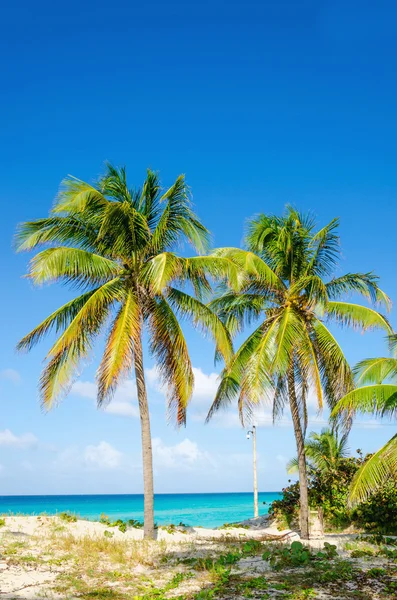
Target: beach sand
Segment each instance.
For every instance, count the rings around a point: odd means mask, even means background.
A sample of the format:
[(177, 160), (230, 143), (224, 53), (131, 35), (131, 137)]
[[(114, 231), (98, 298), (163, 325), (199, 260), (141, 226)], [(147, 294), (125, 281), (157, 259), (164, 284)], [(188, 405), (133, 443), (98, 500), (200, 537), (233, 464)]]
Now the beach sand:
[[(256, 585), (266, 585), (268, 596), (220, 595), (198, 597), (209, 598), (283, 598), (285, 594), (282, 587), (285, 583), (283, 573), (274, 574), (268, 562), (262, 558), (264, 544), (290, 543), (299, 539), (298, 533), (288, 530), (280, 531), (265, 518), (245, 522), (241, 526), (213, 529), (180, 527), (173, 531), (162, 527), (157, 530), (157, 541), (143, 540), (143, 530), (130, 527), (125, 533), (99, 522), (81, 520), (66, 522), (58, 516), (5, 516), (5, 525), (0, 528), (0, 599), (16, 600), (45, 598), (50, 599), (143, 600), (180, 598), (193, 599), (204, 591), (213, 589), (215, 578), (219, 576), (210, 564), (219, 557), (231, 556), (242, 549), (245, 544), (257, 544), (256, 552), (248, 553), (224, 568), (232, 573), (237, 589), (254, 581)], [(355, 536), (326, 536), (327, 540), (342, 549), (347, 540)], [(314, 598), (349, 598), (342, 595), (336, 596), (320, 590)], [(371, 565), (383, 568), (385, 560), (372, 559)], [(324, 540), (311, 541), (312, 548), (322, 547)], [(367, 595), (376, 598), (385, 596)], [(296, 584), (292, 576), (292, 587)]]

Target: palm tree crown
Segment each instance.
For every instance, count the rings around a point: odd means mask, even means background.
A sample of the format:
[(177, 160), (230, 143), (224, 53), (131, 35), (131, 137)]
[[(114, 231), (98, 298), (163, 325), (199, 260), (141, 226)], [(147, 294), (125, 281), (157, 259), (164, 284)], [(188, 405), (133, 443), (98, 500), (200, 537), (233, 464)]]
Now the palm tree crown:
[[(372, 273), (350, 273), (337, 277), (332, 277), (337, 265), (339, 253), (338, 220), (334, 220), (317, 232), (312, 218), (301, 214), (289, 206), (284, 217), (260, 215), (249, 221), (246, 239), (246, 250), (224, 248), (216, 251), (215, 256), (228, 258), (244, 271), (233, 290), (227, 289), (210, 304), (234, 335), (245, 325), (259, 319), (260, 323), (237, 351), (229, 365), (224, 369), (221, 382), (208, 416), (237, 398), (241, 419), (252, 412), (253, 407), (265, 399), (272, 403), (274, 419), (278, 417), (286, 406), (290, 407), (297, 440), (301, 487), (301, 510), (305, 511), (304, 489), (307, 485), (304, 440), (307, 423), (307, 400), (309, 389), (313, 392), (321, 409), (325, 400), (331, 407), (353, 387), (353, 376), (343, 352), (327, 325), (328, 321), (365, 330), (378, 327), (390, 333), (391, 328), (386, 318), (375, 309), (340, 299), (350, 293), (358, 294), (368, 300), (389, 306), (389, 299), (378, 287), (378, 278)], [(302, 523), (303, 537), (308, 535), (307, 523)]]
[[(337, 431), (329, 428), (324, 428), (321, 433), (311, 432), (308, 439), (305, 442), (305, 451), (307, 459), (308, 468), (311, 470), (330, 471), (336, 469), (340, 460), (348, 455), (347, 439), (347, 435), (339, 436)], [(298, 472), (298, 458), (293, 458), (287, 463), (286, 467), (288, 473), (294, 473)]]
[(207, 257), (181, 258), (171, 250), (185, 240), (202, 253), (208, 244), (208, 232), (192, 211), (184, 178), (180, 176), (169, 190), (162, 194), (157, 175), (150, 170), (141, 190), (127, 188), (126, 171), (108, 166), (107, 173), (95, 187), (72, 177), (65, 180), (49, 217), (21, 224), (17, 236), (18, 250), (31, 250), (43, 245), (52, 246), (36, 254), (30, 263), (29, 276), (34, 284), (65, 282), (84, 292), (58, 309), (20, 341), (18, 349), (29, 350), (53, 329), (60, 334), (47, 356), (48, 363), (41, 377), (40, 387), (43, 404), (47, 409), (68, 390), (83, 358), (91, 352), (94, 341), (111, 319), (103, 357), (98, 370), (98, 404), (102, 405), (110, 400), (119, 382), (131, 372), (136, 345), (145, 323), (150, 332), (150, 349), (158, 365), (160, 374), (168, 388), (169, 405), (176, 410), (178, 424), (185, 422), (185, 410), (193, 388), (193, 374), (185, 340), (177, 316), (191, 317), (195, 323), (211, 333), (216, 340), (218, 351), (227, 358), (231, 351), (230, 338), (222, 323), (203, 302), (172, 285), (190, 283), (199, 297), (211, 288), (206, 275), (219, 273), (221, 261)]

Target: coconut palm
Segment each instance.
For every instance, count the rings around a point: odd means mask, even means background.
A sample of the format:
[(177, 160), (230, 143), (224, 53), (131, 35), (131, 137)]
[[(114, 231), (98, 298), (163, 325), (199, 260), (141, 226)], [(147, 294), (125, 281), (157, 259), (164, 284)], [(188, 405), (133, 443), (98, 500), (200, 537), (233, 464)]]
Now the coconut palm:
[(259, 318), (261, 322), (236, 352), (229, 366), (224, 369), (216, 396), (207, 418), (211, 418), (215, 411), (237, 399), (241, 419), (249, 417), (256, 405), (266, 400), (273, 405), (273, 418), (279, 417), (286, 406), (290, 408), (296, 441), (299, 467), (301, 536), (306, 539), (309, 535), (306, 457), (304, 441), (307, 423), (307, 399), (309, 391), (314, 394), (320, 410), (325, 400), (331, 407), (353, 387), (353, 376), (343, 352), (327, 325), (328, 321), (365, 330), (377, 327), (390, 333), (391, 329), (386, 318), (373, 308), (340, 300), (349, 293), (359, 294), (367, 300), (389, 304), (389, 298), (379, 289), (377, 277), (371, 273), (351, 273), (331, 278), (337, 265), (339, 253), (338, 220), (334, 220), (317, 232), (312, 218), (288, 207), (284, 217), (258, 215), (249, 222), (245, 243), (247, 249), (225, 248), (216, 251), (215, 256), (228, 258), (246, 273), (239, 277), (237, 290), (226, 289), (210, 304), (234, 335), (245, 325)]
[[(347, 433), (339, 437), (337, 429), (323, 428), (321, 433), (311, 432), (308, 439), (305, 442), (305, 451), (308, 469), (312, 470), (330, 471), (336, 469), (340, 460), (348, 455), (347, 438)], [(298, 458), (296, 457), (287, 462), (286, 467), (289, 474), (298, 472), (299, 468)]]
[[(351, 416), (358, 412), (365, 414), (371, 414), (382, 418), (386, 417), (395, 418), (397, 414), (397, 359), (393, 357), (378, 357), (380, 358), (367, 359), (358, 363), (354, 370), (357, 377), (357, 383), (361, 386), (349, 393), (337, 403), (332, 414), (336, 417), (344, 413)], [(397, 478), (397, 435), (394, 435), (388, 442), (368, 459), (360, 468), (353, 479), (349, 494), (349, 504), (353, 505), (364, 501), (388, 480)], [(395, 350), (397, 339), (396, 334), (389, 337), (391, 347)]]
[[(208, 244), (208, 232), (195, 215), (191, 207), (188, 190), (183, 176), (179, 176), (168, 190), (162, 192), (157, 174), (149, 170), (142, 189), (128, 188), (125, 170), (108, 166), (106, 174), (94, 186), (69, 176), (64, 182), (49, 217), (21, 224), (17, 236), (17, 250), (30, 250), (45, 246), (30, 262), (28, 276), (35, 285), (58, 282), (70, 284), (81, 293), (56, 310), (21, 340), (18, 346), (19, 350), (29, 350), (52, 330), (58, 336), (47, 355), (47, 362), (40, 379), (40, 392), (43, 405), (47, 410), (68, 393), (82, 362), (90, 353), (97, 337), (106, 331), (105, 349), (97, 372), (98, 408), (110, 401), (118, 386), (134, 369), (140, 416), (143, 461), (144, 497), (144, 537), (154, 537), (152, 452), (148, 403), (143, 360), (142, 338), (145, 328), (148, 334), (149, 349), (157, 365), (160, 379), (168, 390), (168, 407), (178, 425), (185, 423), (187, 404), (192, 394), (194, 379), (186, 343), (178, 318), (186, 317), (213, 337), (218, 352), (227, 362), (232, 352), (230, 336), (220, 319), (205, 304), (202, 297), (210, 288), (209, 278), (231, 272), (226, 260), (215, 257), (184, 258), (172, 252), (178, 243), (186, 242), (202, 253)], [(195, 297), (182, 289), (185, 283), (195, 290)]]

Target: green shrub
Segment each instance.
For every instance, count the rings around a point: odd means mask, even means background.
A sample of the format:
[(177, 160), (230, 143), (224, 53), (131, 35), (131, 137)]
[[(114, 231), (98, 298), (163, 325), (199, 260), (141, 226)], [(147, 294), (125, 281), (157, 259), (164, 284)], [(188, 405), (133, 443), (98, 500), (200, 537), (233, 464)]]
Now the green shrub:
[(6, 525), (6, 521), (5, 518), (0, 518), (0, 527), (4, 527)]
[(397, 535), (397, 489), (396, 482), (390, 481), (383, 486), (380, 490), (370, 497), (368, 501), (357, 506), (352, 514), (352, 519), (355, 524), (363, 528), (367, 531), (383, 534)]
[[(358, 456), (340, 459), (336, 468), (324, 471), (311, 469), (308, 475), (309, 503), (311, 508), (322, 508), (326, 528), (335, 530), (346, 528), (352, 523), (368, 532), (397, 535), (397, 486), (395, 481), (388, 482), (366, 502), (359, 505), (353, 510), (348, 508), (347, 501), (350, 484), (355, 473), (370, 455), (364, 458), (359, 450)], [(283, 497), (270, 505), (269, 514), (276, 518), (282, 526), (292, 527), (298, 522), (299, 500), (299, 483), (296, 482), (283, 489)]]
[(58, 515), (61, 520), (65, 522), (72, 523), (77, 522), (77, 516), (69, 512), (66, 511), (59, 513), (59, 515)]

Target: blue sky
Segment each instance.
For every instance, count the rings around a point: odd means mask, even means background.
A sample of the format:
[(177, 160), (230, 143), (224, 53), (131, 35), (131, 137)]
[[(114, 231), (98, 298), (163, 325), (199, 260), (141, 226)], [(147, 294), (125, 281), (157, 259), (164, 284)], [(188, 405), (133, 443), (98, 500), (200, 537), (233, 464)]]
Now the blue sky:
[[(397, 10), (392, 2), (257, 2), (84, 2), (22, 2), (3, 6), (0, 41), (3, 60), (0, 111), (2, 183), (0, 192), (3, 222), (1, 244), (3, 291), (1, 296), (0, 395), (0, 494), (141, 492), (140, 435), (132, 382), (126, 384), (118, 393), (110, 414), (95, 410), (93, 382), (98, 357), (93, 358), (72, 393), (60, 407), (45, 416), (40, 410), (36, 388), (46, 343), (28, 355), (17, 355), (14, 350), (17, 340), (70, 295), (64, 288), (33, 289), (23, 277), (29, 257), (12, 253), (12, 238), (17, 222), (46, 215), (62, 178), (69, 173), (90, 181), (100, 174), (105, 160), (127, 165), (130, 182), (139, 185), (148, 166), (160, 171), (164, 185), (170, 184), (180, 172), (186, 174), (198, 213), (213, 233), (214, 245), (241, 245), (245, 218), (259, 212), (280, 213), (287, 202), (315, 213), (321, 225), (339, 215), (342, 251), (340, 272), (376, 270), (384, 288), (396, 302), (397, 136), (395, 58), (397, 50)], [(188, 329), (187, 334), (198, 383), (186, 429), (177, 431), (165, 421), (164, 398), (156, 383), (151, 362), (147, 359), (153, 426), (156, 486), (159, 492), (242, 491), (251, 489), (251, 448), (232, 410), (207, 427), (202, 422), (217, 383), (211, 344)], [(260, 489), (275, 490), (286, 484), (285, 459), (294, 454), (293, 431), (287, 418), (279, 427), (261, 426), (258, 433)], [(381, 334), (337, 333), (350, 361), (386, 353)], [(353, 428), (350, 448), (373, 451), (394, 432), (393, 427), (368, 423)], [(319, 416), (312, 427), (322, 427)], [(397, 326), (394, 310), (390, 319)]]

